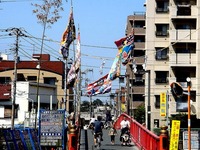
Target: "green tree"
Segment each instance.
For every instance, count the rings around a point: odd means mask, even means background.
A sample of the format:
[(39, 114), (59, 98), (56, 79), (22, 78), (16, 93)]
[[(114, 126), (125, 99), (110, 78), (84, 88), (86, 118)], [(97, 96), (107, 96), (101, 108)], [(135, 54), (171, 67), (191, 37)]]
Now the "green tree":
[(134, 118), (137, 122), (141, 123), (141, 124), (145, 122), (145, 105), (143, 104), (139, 106), (138, 106), (134, 114)]
[(99, 99), (97, 99), (93, 101), (93, 106), (97, 107), (98, 106), (103, 106), (103, 102)]
[(89, 112), (90, 108), (90, 103), (87, 101), (83, 101), (81, 105), (80, 110), (82, 112)]

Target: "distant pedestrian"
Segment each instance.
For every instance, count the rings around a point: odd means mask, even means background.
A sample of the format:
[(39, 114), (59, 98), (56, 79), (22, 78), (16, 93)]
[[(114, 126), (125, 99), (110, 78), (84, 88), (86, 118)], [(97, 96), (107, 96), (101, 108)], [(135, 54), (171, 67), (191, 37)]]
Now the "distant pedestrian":
[(108, 134), (110, 135), (111, 140), (111, 144), (115, 144), (115, 136), (117, 135), (117, 131), (114, 127), (113, 124), (110, 129)]
[(110, 127), (111, 125), (112, 118), (110, 110), (107, 110), (106, 115), (106, 120), (104, 124), (106, 127)]
[(93, 115), (91, 119), (90, 120), (88, 127), (89, 129), (93, 129), (94, 127), (94, 122), (97, 120), (94, 115)]

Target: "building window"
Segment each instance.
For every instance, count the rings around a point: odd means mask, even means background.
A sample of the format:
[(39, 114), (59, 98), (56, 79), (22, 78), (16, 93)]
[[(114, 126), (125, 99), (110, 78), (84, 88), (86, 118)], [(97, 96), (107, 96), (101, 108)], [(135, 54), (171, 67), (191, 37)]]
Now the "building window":
[(155, 74), (156, 72), (156, 76), (155, 83), (167, 83), (168, 82), (167, 78), (168, 74), (168, 71), (156, 71)]
[(45, 85), (46, 84), (55, 85), (56, 79), (55, 77), (50, 78), (52, 77), (45, 77), (44, 80)]
[(156, 52), (155, 59), (158, 60), (167, 60), (168, 58), (168, 53), (169, 49), (168, 48), (158, 47), (160, 48), (156, 48)]
[(160, 109), (160, 95), (155, 95), (155, 107), (156, 109)]
[(190, 16), (191, 14), (191, 8), (189, 4), (184, 4), (186, 5), (178, 5), (177, 10), (178, 8), (177, 15), (180, 16)]
[(9, 83), (11, 82), (11, 78), (9, 77), (0, 77), (0, 84), (4, 84)]
[(27, 76), (27, 80), (30, 81), (36, 81), (37, 80), (37, 76)]
[[(11, 118), (12, 114), (12, 105), (8, 105), (4, 106), (4, 118)], [(15, 115), (14, 114), (15, 117), (13, 118), (17, 118), (18, 116), (18, 115), (17, 111), (18, 113), (18, 107), (20, 106), (16, 105), (15, 106), (15, 113), (14, 111)]]
[(169, 12), (169, 8), (168, 10), (169, 4), (169, 0), (165, 1), (164, 2), (162, 1), (157, 1), (157, 5), (156, 10), (157, 13), (165, 13)]
[(18, 74), (17, 75), (17, 81), (26, 81), (24, 75), (25, 74), (20, 73)]
[(164, 37), (168, 36), (169, 25), (167, 24), (156, 24), (156, 36), (166, 36)]
[(145, 25), (145, 21), (135, 20), (134, 23), (134, 28), (143, 28)]

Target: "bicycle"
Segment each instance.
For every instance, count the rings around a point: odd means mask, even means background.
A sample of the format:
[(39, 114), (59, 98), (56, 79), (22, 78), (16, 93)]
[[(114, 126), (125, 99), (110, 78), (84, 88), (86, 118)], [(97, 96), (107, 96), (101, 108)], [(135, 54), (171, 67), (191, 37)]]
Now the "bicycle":
[(96, 140), (96, 145), (94, 146), (98, 149), (100, 149), (101, 146), (102, 134), (100, 131), (99, 133), (97, 133), (94, 135)]

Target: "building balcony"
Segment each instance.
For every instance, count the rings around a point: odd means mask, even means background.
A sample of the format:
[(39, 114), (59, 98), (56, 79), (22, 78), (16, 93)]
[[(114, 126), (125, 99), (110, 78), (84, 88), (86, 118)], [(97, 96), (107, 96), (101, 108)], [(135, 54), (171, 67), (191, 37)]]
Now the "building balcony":
[(196, 58), (196, 54), (192, 53), (193, 54), (189, 53), (184, 53), (186, 54), (182, 53), (172, 53), (174, 54), (170, 54), (169, 58), (169, 62), (170, 66), (187, 66), (196, 65), (197, 61)]
[[(191, 78), (191, 84), (192, 90), (195, 90), (197, 88), (196, 84), (197, 86), (196, 82), (196, 78)], [(184, 91), (187, 91), (187, 81), (183, 82), (179, 82), (179, 83), (182, 87)], [(185, 78), (185, 80), (186, 80), (186, 79)]]
[(175, 30), (170, 30), (170, 36), (171, 42), (175, 42), (180, 40), (182, 42), (195, 42), (197, 38), (197, 33), (195, 29), (177, 29), (179, 30), (173, 29)]
[[(134, 57), (136, 64), (144, 64), (145, 60), (145, 57)], [(131, 60), (130, 62), (128, 62), (129, 65), (133, 65), (132, 64)], [(131, 68), (130, 68), (126, 70), (131, 70)]]
[(136, 60), (137, 64), (144, 64), (145, 61), (145, 57), (135, 57), (135, 62)]
[(145, 35), (145, 29), (143, 28), (134, 28), (134, 34), (137, 35)]
[[(179, 7), (177, 6), (170, 6), (170, 12), (172, 20), (174, 18), (183, 18), (183, 19), (187, 17), (190, 18), (196, 18), (198, 15), (198, 10), (197, 6), (193, 5), (190, 6), (191, 5), (179, 5)], [(189, 10), (191, 11), (185, 11), (186, 6), (189, 6), (190, 9)], [(179, 10), (182, 9), (183, 9), (183, 11)]]
[[(185, 77), (185, 82), (179, 82), (176, 80), (180, 80), (176, 77), (170, 77), (169, 80), (169, 84), (171, 84), (173, 82), (178, 82), (180, 84), (184, 91), (187, 91), (187, 82)], [(194, 77), (192, 78), (191, 79), (191, 86), (192, 90), (195, 90), (197, 87), (196, 81), (197, 82), (195, 77)]]
[(130, 94), (144, 94), (145, 92), (145, 87), (143, 86), (133, 86), (132, 89), (132, 93), (131, 91), (130, 89)]
[(155, 83), (158, 84), (162, 84), (165, 83), (163, 84), (168, 83), (168, 79), (166, 78), (155, 78)]
[(134, 46), (135, 45), (134, 49), (144, 50), (145, 48), (145, 42), (134, 42)]
[(146, 14), (143, 12), (134, 12), (133, 19), (134, 20), (145, 20), (146, 18)]
[(157, 7), (156, 9), (156, 13), (168, 13), (169, 11), (169, 9), (167, 8), (163, 8), (165, 7), (161, 8), (163, 7)]

